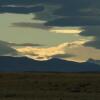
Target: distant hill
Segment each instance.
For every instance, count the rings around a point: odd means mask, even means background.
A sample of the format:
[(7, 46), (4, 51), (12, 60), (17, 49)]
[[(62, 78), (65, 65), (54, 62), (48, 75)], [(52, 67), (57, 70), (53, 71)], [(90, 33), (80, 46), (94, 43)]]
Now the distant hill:
[(100, 60), (89, 59), (88, 62), (94, 63), (100, 65)]
[(80, 63), (69, 61), (67, 61), (56, 58), (45, 61), (38, 61), (31, 59), (30, 59), (26, 57), (14, 57), (4, 56), (0, 56), (0, 72), (29, 72), (29, 71), (33, 72), (31, 71), (36, 72), (100, 72), (100, 66), (96, 64), (89, 62)]

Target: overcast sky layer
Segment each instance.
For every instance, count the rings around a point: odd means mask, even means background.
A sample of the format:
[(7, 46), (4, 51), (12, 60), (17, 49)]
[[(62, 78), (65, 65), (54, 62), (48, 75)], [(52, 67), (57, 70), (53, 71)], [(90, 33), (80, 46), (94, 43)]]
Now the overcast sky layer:
[(25, 56), (38, 60), (46, 60), (54, 57), (73, 61), (82, 62), (87, 60), (91, 58), (96, 60), (100, 60), (100, 16), (100, 1), (96, 0), (74, 0), (76, 1), (70, 0), (0, 0), (0, 55), (21, 56)]

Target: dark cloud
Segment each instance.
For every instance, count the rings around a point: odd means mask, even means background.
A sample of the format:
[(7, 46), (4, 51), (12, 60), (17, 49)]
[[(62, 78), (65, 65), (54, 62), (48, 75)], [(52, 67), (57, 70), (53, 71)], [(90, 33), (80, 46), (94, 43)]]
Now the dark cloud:
[(27, 43), (18, 44), (16, 43), (9, 43), (9, 45), (14, 46), (44, 46), (40, 44)]
[(17, 23), (13, 23), (12, 26), (15, 27), (21, 27), (30, 28), (34, 28), (47, 29), (51, 27), (47, 26), (46, 26), (42, 23), (32, 23), (28, 22), (30, 23), (26, 22), (19, 22)]
[[(73, 0), (75, 1), (71, 0), (47, 0), (48, 3), (44, 3), (48, 5), (49, 3), (49, 7), (47, 6), (44, 8), (47, 10), (40, 13), (36, 13), (36, 19), (46, 20), (48, 22), (44, 25), (53, 26), (78, 26), (82, 25), (80, 26), (93, 25), (100, 25), (100, 1), (96, 0), (95, 1), (93, 0)], [(55, 7), (52, 6), (55, 4)], [(59, 8), (58, 6), (59, 4)], [(50, 7), (51, 5), (51, 9)]]
[(0, 56), (7, 55), (17, 55), (18, 54), (16, 50), (9, 46), (7, 42), (1, 41), (0, 42)]
[(20, 6), (16, 7), (18, 6), (13, 7), (9, 7), (8, 5), (8, 7), (4, 6), (1, 6), (0, 9), (0, 13), (19, 13), (24, 14), (36, 12), (40, 12), (44, 10), (44, 7), (42, 6), (36, 6), (34, 7), (28, 6), (29, 7), (25, 6), (20, 7), (22, 6)]
[[(61, 0), (62, 4), (61, 2), (62, 7), (60, 9), (56, 10), (57, 11), (53, 13), (61, 16), (92, 16), (90, 15), (95, 16), (100, 15), (100, 13), (98, 15), (98, 9), (100, 11), (100, 1), (96, 0), (95, 1), (93, 0), (73, 0), (75, 1), (71, 0)], [(94, 12), (95, 9), (97, 12)]]
[(2, 41), (0, 41), (0, 44), (5, 44), (7, 46), (11, 46), (9, 47), (14, 46), (44, 46), (42, 44), (38, 44), (28, 43), (20, 43), (22, 44), (14, 43), (10, 43)]
[(93, 16), (89, 17), (87, 16), (83, 16), (79, 17), (81, 16), (75, 17), (76, 16), (72, 17), (61, 18), (49, 21), (46, 23), (45, 24), (45, 25), (52, 26), (81, 26), (94, 25), (100, 25), (100, 18), (98, 17)]
[(52, 4), (61, 3), (63, 1), (67, 1), (65, 0), (60, 1), (62, 0), (0, 0), (0, 5), (26, 5), (35, 4), (39, 4), (43, 3), (41, 4), (48, 3)]
[[(0, 0), (0, 6), (1, 4), (0, 11), (2, 13), (6, 12), (19, 13), (35, 13), (36, 17), (35, 19), (44, 20), (48, 22), (44, 25), (55, 26), (67, 26), (67, 25), (71, 26), (84, 25), (84, 26), (89, 25), (100, 25), (100, 1), (98, 0)], [(5, 7), (1, 7), (4, 5), (15, 5), (19, 6), (20, 5), (20, 7)], [(36, 7), (28, 7), (27, 6), (32, 5)], [(26, 7), (21, 7), (21, 6), (25, 5)], [(59, 8), (58, 6), (59, 4)]]
[(27, 5), (39, 3), (43, 2), (45, 0), (0, 0), (0, 5)]
[(35, 13), (36, 17), (33, 19), (38, 19), (36, 20), (40, 19), (38, 20), (44, 20), (49, 21), (53, 20), (57, 18), (59, 18), (59, 16), (54, 14), (53, 14), (56, 10), (60, 8), (60, 5), (54, 4), (56, 5), (52, 4), (53, 5), (49, 4), (43, 4), (43, 5), (45, 9), (41, 12), (37, 12)]
[[(9, 55), (16, 56), (20, 54), (13, 48), (11, 47), (14, 46), (43, 46), (41, 44), (37, 44), (27, 43), (19, 44), (15, 43), (11, 43), (3, 41), (0, 40), (0, 56)], [(35, 55), (35, 54), (34, 53), (34, 55)]]
[(92, 36), (94, 38), (93, 41), (92, 41), (85, 43), (85, 46), (96, 47), (94, 48), (100, 49), (100, 26), (87, 26), (83, 28), (85, 30), (79, 34), (83, 36)]

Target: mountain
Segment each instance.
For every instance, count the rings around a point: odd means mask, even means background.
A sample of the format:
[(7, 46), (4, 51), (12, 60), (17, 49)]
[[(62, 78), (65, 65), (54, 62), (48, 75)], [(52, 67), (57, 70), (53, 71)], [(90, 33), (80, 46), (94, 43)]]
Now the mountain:
[(31, 59), (30, 59), (26, 57), (14, 57), (4, 56), (0, 56), (0, 72), (29, 72), (29, 71), (33, 72), (31, 71), (36, 72), (100, 72), (100, 66), (96, 64), (89, 62), (80, 63), (69, 61), (62, 60), (57, 58), (55, 58), (45, 61), (38, 61)]
[(88, 62), (94, 63), (100, 65), (100, 60), (89, 59)]

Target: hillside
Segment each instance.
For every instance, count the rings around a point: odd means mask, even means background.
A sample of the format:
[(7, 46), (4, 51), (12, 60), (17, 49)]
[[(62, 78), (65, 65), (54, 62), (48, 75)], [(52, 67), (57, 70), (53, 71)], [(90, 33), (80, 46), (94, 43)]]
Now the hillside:
[(89, 62), (80, 63), (69, 61), (67, 61), (56, 58), (45, 61), (38, 61), (30, 59), (26, 57), (16, 57), (0, 56), (0, 72), (26, 72), (30, 71), (37, 72), (100, 72), (100, 66), (96, 64)]

